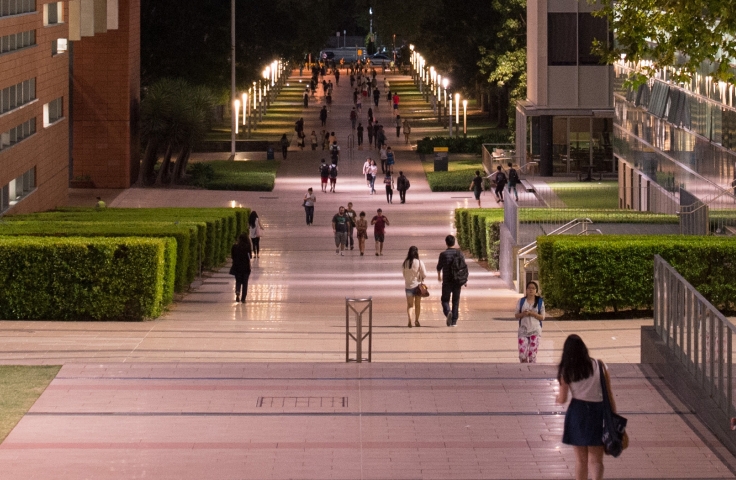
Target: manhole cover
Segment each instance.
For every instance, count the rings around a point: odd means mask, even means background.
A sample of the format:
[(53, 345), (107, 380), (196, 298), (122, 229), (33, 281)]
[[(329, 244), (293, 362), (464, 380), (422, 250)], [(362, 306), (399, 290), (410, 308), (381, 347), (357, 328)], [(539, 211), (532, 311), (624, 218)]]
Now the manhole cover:
[(346, 408), (348, 405), (348, 397), (258, 397), (256, 407), (271, 408)]

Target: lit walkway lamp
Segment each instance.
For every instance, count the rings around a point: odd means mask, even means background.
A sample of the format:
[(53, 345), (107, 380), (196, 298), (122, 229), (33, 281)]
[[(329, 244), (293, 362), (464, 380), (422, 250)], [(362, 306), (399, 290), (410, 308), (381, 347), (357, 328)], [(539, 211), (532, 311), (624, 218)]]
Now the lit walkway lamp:
[(463, 104), (463, 134), (465, 138), (467, 135), (467, 100), (464, 99), (462, 102)]

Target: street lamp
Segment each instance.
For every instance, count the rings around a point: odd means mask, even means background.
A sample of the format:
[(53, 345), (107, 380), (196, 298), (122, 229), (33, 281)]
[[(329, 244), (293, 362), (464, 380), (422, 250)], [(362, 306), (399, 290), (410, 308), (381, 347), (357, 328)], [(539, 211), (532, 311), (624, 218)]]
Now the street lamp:
[(448, 127), (449, 133), (449, 137), (451, 138), (453, 137), (452, 128), (452, 117), (453, 117), (452, 113), (453, 103), (452, 96), (450, 96), (449, 105), (449, 116), (448, 114), (449, 121), (449, 129)]
[[(235, 62), (236, 44), (235, 21), (235, 0), (231, 0), (231, 55), (230, 59), (231, 63), (231, 101), (234, 107), (234, 103), (236, 95), (236, 73)], [(238, 122), (236, 113), (234, 110), (231, 125), (231, 158), (234, 159), (236, 146), (235, 139), (236, 131)]]
[(444, 78), (442, 82), (443, 87), (444, 91), (444, 106), (446, 110), (447, 108), (447, 88), (449, 84), (449, 80), (446, 78)]
[(456, 128), (459, 128), (459, 114), (460, 94), (456, 92), (455, 97), (455, 105), (456, 111), (455, 109), (456, 115), (455, 121), (456, 123)]
[(467, 137), (467, 100), (464, 99), (462, 102), (463, 104), (463, 135)]
[(373, 16), (372, 8), (369, 8), (370, 24), (370, 33), (372, 37), (373, 32), (372, 27), (372, 14)]
[(240, 101), (239, 99), (235, 99), (233, 103), (235, 119), (234, 126), (235, 124), (235, 128), (234, 130), (236, 136), (239, 132), (238, 127), (239, 123), (238, 121), (239, 119)]
[(248, 102), (248, 93), (243, 91), (242, 95), (243, 115), (243, 127), (247, 126), (246, 125), (247, 116)]

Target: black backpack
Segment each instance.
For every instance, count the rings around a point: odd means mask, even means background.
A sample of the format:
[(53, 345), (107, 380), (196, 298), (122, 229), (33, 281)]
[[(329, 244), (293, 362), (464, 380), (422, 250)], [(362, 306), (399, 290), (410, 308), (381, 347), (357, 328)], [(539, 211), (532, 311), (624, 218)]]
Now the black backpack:
[(450, 267), (449, 269), (453, 284), (462, 286), (467, 283), (469, 274), (467, 266), (464, 257), (461, 253), (457, 253), (450, 263)]
[(505, 174), (501, 171), (500, 170), (496, 176), (496, 181), (497, 185), (504, 186), (507, 182), (507, 178)]
[(325, 164), (322, 164), (320, 167), (320, 173), (322, 177), (327, 177), (329, 172), (329, 166)]
[(515, 169), (511, 168), (509, 171), (509, 182), (513, 185), (520, 183), (520, 180), (517, 172)]
[(336, 164), (332, 164), (329, 168), (329, 177), (332, 178), (336, 178), (337, 176), (337, 166)]

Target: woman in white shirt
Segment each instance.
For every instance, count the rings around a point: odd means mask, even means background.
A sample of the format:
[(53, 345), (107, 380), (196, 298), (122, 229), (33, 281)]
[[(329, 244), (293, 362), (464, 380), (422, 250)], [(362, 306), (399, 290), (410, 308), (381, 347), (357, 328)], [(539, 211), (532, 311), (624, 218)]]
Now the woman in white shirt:
[(375, 182), (377, 174), (377, 166), (375, 161), (371, 159), (370, 174), (371, 175), (370, 182), (370, 193), (371, 195), (375, 194)]
[(367, 158), (363, 166), (362, 170), (363, 174), (366, 178), (367, 186), (370, 186), (371, 177), (370, 172), (371, 164), (372, 160), (369, 158)]
[(264, 228), (259, 217), (257, 213), (253, 209), (249, 217), (249, 231), (252, 244), (253, 248), (253, 256), (257, 259), (260, 255), (260, 239), (263, 233)]
[[(556, 399), (557, 403), (564, 404), (571, 393), (572, 399), (566, 411), (562, 443), (573, 446), (576, 456), (576, 480), (589, 479), (589, 473), (594, 480), (602, 480), (604, 468), (602, 459), (604, 452), (602, 440), (603, 432), (603, 402), (599, 364), (601, 365), (607, 380), (605, 365), (589, 356), (587, 347), (579, 336), (574, 334), (568, 336), (563, 347), (562, 357), (558, 369), (559, 393)], [(615, 404), (611, 398), (612, 411), (616, 411)]]
[(518, 338), (518, 344), (519, 358), (521, 363), (536, 363), (536, 358), (542, 331), (542, 322), (545, 317), (545, 312), (544, 303), (542, 297), (538, 296), (538, 287), (537, 283), (532, 281), (527, 284), (526, 289), (526, 295), (519, 300), (516, 309), (515, 318), (519, 319)]
[(414, 324), (417, 328), (421, 326), (419, 320), (421, 308), (421, 297), (417, 291), (417, 287), (423, 282), (427, 275), (426, 266), (419, 258), (418, 249), (416, 246), (410, 246), (407, 257), (403, 263), (403, 274), (405, 282), (405, 290), (407, 302), (408, 328), (412, 328), (412, 317), (414, 320)]

